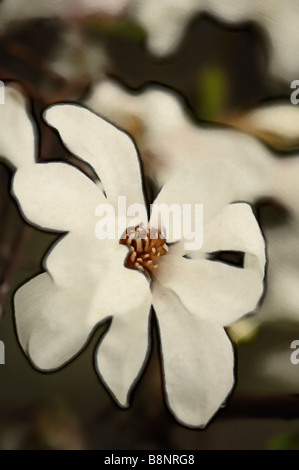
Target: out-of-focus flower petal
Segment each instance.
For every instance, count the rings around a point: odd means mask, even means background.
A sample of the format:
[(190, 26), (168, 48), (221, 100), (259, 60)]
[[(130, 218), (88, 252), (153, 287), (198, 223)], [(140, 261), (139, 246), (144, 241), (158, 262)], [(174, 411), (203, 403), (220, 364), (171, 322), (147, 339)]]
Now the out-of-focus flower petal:
[(41, 163), (43, 164), (27, 165), (18, 170), (14, 176), (13, 185), (13, 192), (21, 207), (22, 212), (29, 221), (40, 227), (64, 231), (75, 229), (81, 232), (85, 230), (87, 225), (90, 228), (92, 224), (96, 225), (95, 210), (98, 204), (107, 202), (106, 198), (96, 185), (77, 169), (65, 163)]
[(67, 16), (74, 16), (72, 15), (81, 16), (93, 15), (98, 14), (116, 16), (123, 14), (130, 3), (131, 0), (72, 0), (60, 0), (65, 6)]
[(149, 337), (149, 313), (151, 306), (151, 296), (149, 291), (148, 296), (144, 298), (144, 301), (139, 308), (121, 316), (117, 315), (113, 318), (112, 323), (107, 333), (97, 349), (96, 358), (97, 369), (104, 382), (118, 403), (122, 406), (128, 406), (129, 393), (141, 373), (147, 357)]
[[(203, 126), (191, 120), (179, 95), (156, 86), (146, 88), (137, 95), (130, 93), (115, 83), (107, 80), (96, 87), (87, 102), (88, 106), (132, 134), (136, 140), (142, 161), (145, 174), (152, 179), (157, 186), (161, 187), (177, 172), (181, 172), (188, 167), (190, 172), (205, 161), (215, 160), (218, 164), (218, 169), (215, 164), (216, 180), (218, 171), (220, 180), (226, 166), (225, 182), (221, 183), (221, 187), (225, 184), (231, 188), (231, 202), (235, 200), (236, 194), (238, 200), (250, 201), (272, 190), (275, 159), (269, 151), (256, 139), (241, 132), (225, 128)], [(133, 124), (139, 121), (139, 128), (135, 129)], [(232, 165), (232, 171), (227, 171), (228, 164)]]
[(87, 109), (80, 106), (66, 105), (57, 105), (48, 109), (45, 114), (46, 121), (52, 126), (57, 129), (64, 143), (75, 155), (89, 163), (95, 170), (102, 183), (109, 203), (116, 204), (118, 196), (126, 196), (128, 204), (144, 204), (141, 181), (140, 167), (136, 150), (132, 141), (126, 134), (122, 132)]
[(228, 121), (228, 124), (240, 129), (248, 133), (256, 136), (277, 150), (291, 150), (299, 147), (299, 109), (288, 101), (274, 101), (269, 103), (259, 106), (234, 119)]
[(95, 0), (56, 0), (53, 2), (41, 2), (38, 0), (29, 0), (26, 4), (26, 6), (22, 0), (10, 0), (1, 3), (0, 10), (1, 21), (0, 26), (5, 26), (15, 21), (24, 21), (37, 18), (44, 18), (59, 17), (69, 19), (99, 14), (99, 15), (116, 16), (123, 14), (130, 1), (131, 0), (103, 0), (99, 1)]
[(153, 295), (153, 303), (158, 319), (162, 348), (164, 378), (168, 404), (177, 419), (184, 424), (190, 426), (205, 426), (226, 399), (234, 383), (233, 369), (234, 359), (231, 343), (222, 327), (207, 320), (200, 319), (188, 312), (183, 306), (176, 295), (169, 290), (156, 285)]
[[(211, 228), (213, 224), (214, 234), (211, 243), (207, 242), (207, 246), (216, 251), (239, 251), (244, 253), (244, 267), (238, 267), (224, 263), (219, 260), (201, 259), (188, 259), (170, 254), (161, 259), (156, 275), (161, 284), (170, 289), (178, 296), (185, 308), (200, 319), (221, 324), (226, 326), (237, 320), (242, 316), (254, 310), (263, 292), (264, 266), (265, 261), (264, 244), (262, 235), (249, 206), (242, 204), (234, 204), (219, 217), (210, 222), (208, 234), (212, 232)], [(244, 226), (237, 236), (237, 242), (232, 241), (233, 236), (242, 222)], [(217, 232), (219, 236), (219, 242), (217, 238)]]
[(265, 229), (265, 234), (267, 241), (268, 264), (267, 273), (267, 293), (261, 306), (259, 313), (256, 317), (257, 322), (284, 320), (282, 321), (291, 321), (298, 322), (299, 288), (298, 290), (299, 267), (299, 251), (298, 247), (299, 233), (299, 225), (293, 222), (288, 224)]
[(256, 23), (262, 30), (268, 42), (270, 61), (270, 71), (282, 80), (293, 80), (298, 72), (298, 65), (294, 59), (299, 41), (298, 21), (299, 15), (299, 3), (295, 0), (286, 0), (283, 4), (278, 0), (274, 0), (270, 3), (259, 0), (254, 0), (250, 2), (243, 0), (236, 2), (232, 0), (223, 1), (219, 0), (191, 0), (187, 2), (183, 0), (165, 1), (154, 0), (149, 3), (145, 0), (137, 0), (133, 3), (131, 14), (146, 30), (148, 34), (148, 46), (153, 53), (159, 55), (166, 55), (174, 52), (182, 39), (183, 33), (193, 15), (202, 13), (209, 14), (229, 24), (245, 24), (249, 22)]
[(187, 2), (183, 0), (174, 0), (176, 1), (166, 0), (162, 2), (155, 0), (149, 3), (144, 0), (136, 0), (133, 5), (132, 14), (136, 19), (148, 33), (148, 46), (153, 54), (161, 56), (173, 53), (178, 46), (182, 38), (186, 26), (194, 14), (203, 7), (203, 1), (190, 0)]

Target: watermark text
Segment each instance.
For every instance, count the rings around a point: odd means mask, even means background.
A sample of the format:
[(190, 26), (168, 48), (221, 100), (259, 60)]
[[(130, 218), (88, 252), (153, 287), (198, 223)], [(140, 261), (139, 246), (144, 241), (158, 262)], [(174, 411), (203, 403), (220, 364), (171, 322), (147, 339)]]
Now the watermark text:
[(0, 365), (4, 365), (5, 363), (5, 346), (3, 341), (0, 341)]
[(163, 238), (173, 242), (181, 240), (185, 240), (185, 244), (184, 248), (187, 250), (197, 250), (201, 248), (203, 243), (203, 204), (157, 204), (155, 203), (150, 205), (150, 215), (149, 219), (145, 206), (142, 204), (133, 204), (127, 205), (126, 196), (118, 196), (117, 208), (110, 204), (101, 204), (96, 207), (95, 214), (99, 219), (95, 227), (95, 234), (98, 239), (125, 239), (127, 235), (127, 229), (133, 225), (145, 228), (144, 234), (145, 238), (149, 229), (151, 239), (159, 238), (159, 234), (163, 234)]

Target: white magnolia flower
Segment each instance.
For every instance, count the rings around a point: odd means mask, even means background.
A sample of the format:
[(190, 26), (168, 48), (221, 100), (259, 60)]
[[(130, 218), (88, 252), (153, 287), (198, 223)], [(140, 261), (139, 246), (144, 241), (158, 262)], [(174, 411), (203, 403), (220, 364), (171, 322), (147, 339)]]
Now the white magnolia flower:
[[(96, 184), (78, 169), (62, 162), (36, 163), (34, 127), (25, 111), (23, 99), (16, 90), (8, 88), (5, 113), (1, 107), (3, 125), (0, 130), (0, 151), (16, 168), (12, 190), (26, 219), (38, 227), (68, 233), (58, 240), (44, 261), (45, 272), (34, 278), (19, 289), (15, 296), (15, 309), (18, 335), (22, 346), (36, 367), (45, 370), (57, 369), (73, 358), (86, 344), (95, 326), (112, 317), (111, 326), (96, 350), (96, 367), (103, 381), (121, 406), (127, 406), (129, 393), (144, 367), (149, 351), (149, 322), (152, 305), (158, 322), (166, 393), (169, 407), (178, 420), (189, 426), (205, 425), (225, 400), (234, 383), (234, 360), (232, 346), (223, 327), (254, 310), (263, 290), (265, 256), (263, 239), (250, 206), (244, 203), (231, 203), (229, 185), (215, 170), (222, 162), (207, 163), (183, 172), (183, 182), (179, 173), (164, 183), (155, 203), (180, 204), (202, 201), (204, 209), (204, 240), (201, 250), (187, 251), (183, 235), (175, 244), (163, 238), (161, 227), (155, 227), (163, 239), (140, 239), (138, 235), (142, 220), (127, 221), (133, 237), (125, 239), (98, 239), (95, 235), (96, 207), (108, 203), (116, 209), (119, 194), (127, 197), (128, 202), (145, 206), (139, 164), (135, 148), (128, 136), (84, 107), (68, 104), (55, 105), (45, 113), (45, 120), (57, 130), (68, 149), (78, 157), (91, 165), (101, 181), (101, 185)], [(243, 255), (243, 262), (236, 266), (223, 256), (229, 251)], [(217, 186), (217, 197), (210, 191)], [(12, 139), (18, 129), (18, 139)]]
[(170, 175), (187, 168), (198, 166), (202, 162), (222, 161), (230, 164), (233, 170), (224, 177), (231, 182), (231, 200), (243, 200), (253, 203), (266, 199), (275, 201), (289, 213), (289, 218), (283, 225), (276, 227), (263, 226), (268, 248), (267, 290), (256, 321), (280, 319), (298, 321), (299, 316), (298, 299), (299, 257), (299, 187), (298, 183), (299, 167), (299, 160), (295, 154), (291, 156), (275, 153), (252, 135), (258, 136), (263, 140), (274, 145), (276, 149), (288, 150), (298, 148), (299, 136), (299, 107), (294, 106), (289, 102), (269, 103), (251, 111), (233, 124), (251, 135), (229, 128), (209, 127), (193, 122), (186, 112), (183, 101), (176, 94), (159, 87), (149, 87), (137, 94), (130, 93), (112, 81), (106, 80), (97, 85), (86, 102), (89, 107), (133, 135), (138, 147), (146, 176), (150, 177), (159, 189), (166, 182)]
[(152, 52), (158, 55), (164, 55), (174, 52), (181, 40), (185, 29), (194, 15), (201, 13), (207, 13), (231, 25), (253, 22), (260, 27), (268, 40), (271, 72), (278, 77), (284, 80), (292, 80), (297, 78), (298, 65), (294, 58), (298, 49), (299, 39), (298, 23), (299, 19), (299, 4), (297, 0), (287, 0), (283, 2), (276, 0), (269, 2), (261, 0), (228, 0), (224, 2), (220, 0), (153, 0), (149, 2), (145, 0), (135, 0), (132, 4), (132, 14), (148, 33), (149, 46)]

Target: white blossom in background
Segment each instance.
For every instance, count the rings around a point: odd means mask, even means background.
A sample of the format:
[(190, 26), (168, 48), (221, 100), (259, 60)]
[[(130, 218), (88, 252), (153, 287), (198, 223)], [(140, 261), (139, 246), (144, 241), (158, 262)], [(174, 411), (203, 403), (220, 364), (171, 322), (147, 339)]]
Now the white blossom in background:
[[(255, 140), (233, 130), (200, 127), (191, 120), (186, 111), (180, 96), (159, 86), (150, 86), (140, 93), (130, 93), (115, 82), (108, 80), (104, 80), (96, 86), (91, 94), (85, 102), (87, 106), (132, 134), (137, 143), (145, 170), (145, 174), (151, 178), (158, 187), (162, 186), (169, 176), (184, 168), (215, 158), (230, 162), (234, 166), (238, 163), (238, 171), (242, 171), (245, 184), (240, 185), (243, 192), (241, 196), (246, 200), (252, 199), (255, 195), (269, 190), (273, 180), (273, 168), (271, 155)], [(236, 191), (238, 183), (232, 185), (232, 191)], [(247, 178), (248, 173), (255, 177)]]
[[(264, 241), (250, 206), (240, 202), (231, 204), (231, 182), (222, 177), (231, 170), (229, 163), (214, 160), (185, 170), (183, 182), (178, 174), (168, 175), (155, 202), (179, 205), (201, 201), (204, 207), (204, 242), (201, 250), (186, 252), (183, 236), (176, 244), (165, 238), (157, 269), (146, 273), (137, 269), (127, 269), (127, 262), (135, 252), (115, 239), (98, 239), (95, 235), (95, 208), (100, 204), (109, 202), (115, 208), (118, 195), (126, 196), (129, 203), (145, 205), (137, 153), (129, 137), (84, 107), (66, 104), (56, 105), (47, 110), (45, 118), (49, 125), (57, 129), (63, 142), (71, 152), (91, 165), (103, 184), (101, 188), (77, 168), (61, 162), (37, 163), (37, 141), (33, 123), (26, 111), (24, 99), (14, 88), (7, 87), (5, 112), (1, 107), (0, 152), (16, 169), (11, 189), (25, 218), (38, 227), (64, 233), (47, 255), (44, 263), (45, 271), (21, 287), (15, 295), (16, 324), (21, 345), (36, 367), (45, 370), (57, 369), (73, 358), (87, 343), (94, 329), (100, 323), (112, 317), (111, 325), (96, 351), (96, 366), (99, 374), (120, 406), (128, 406), (129, 393), (143, 370), (149, 349), (149, 321), (152, 304), (158, 321), (163, 367), (163, 375), (168, 405), (177, 420), (189, 426), (201, 426), (207, 423), (225, 400), (234, 383), (234, 358), (231, 344), (223, 327), (254, 310), (263, 290), (265, 256)], [(244, 253), (244, 265), (239, 267), (211, 259), (211, 254), (224, 251), (236, 251)], [(162, 249), (157, 240), (152, 240), (157, 251)], [(218, 186), (218, 194), (209, 192), (214, 185)], [(151, 256), (147, 252), (143, 260)]]
[(31, 20), (59, 18), (63, 23), (63, 29), (55, 36), (55, 47), (47, 59), (47, 68), (66, 80), (72, 81), (77, 80), (99, 80), (105, 73), (108, 63), (108, 59), (103, 46), (98, 42), (88, 37), (80, 27), (80, 21), (91, 16), (98, 16), (102, 18), (124, 18), (129, 0), (55, 0), (51, 2), (44, 2), (40, 0), (30, 0), (26, 3), (21, 0), (5, 0), (0, 3), (0, 32), (4, 33), (11, 28), (17, 28)]
[(0, 24), (3, 28), (13, 23), (19, 21), (27, 21), (33, 19), (59, 17), (65, 19), (71, 19), (95, 15), (121, 16), (125, 13), (130, 0), (54, 0), (50, 2), (44, 2), (40, 0), (29, 0), (25, 2), (22, 0), (3, 0), (0, 5)]
[(55, 73), (67, 80), (73, 81), (72, 80), (88, 78), (90, 80), (98, 80), (105, 75), (105, 72), (109, 63), (107, 55), (104, 49), (100, 44), (89, 41), (80, 32), (77, 28), (66, 28), (55, 49), (55, 54), (47, 62), (49, 68), (55, 71)]
[(275, 181), (276, 191), (269, 194), (275, 200), (287, 211), (286, 220), (276, 226), (264, 228), (267, 241), (267, 252), (269, 257), (267, 294), (264, 299), (262, 311), (266, 319), (292, 319), (298, 321), (298, 305), (299, 300), (298, 289), (299, 265), (299, 163), (298, 155), (299, 141), (299, 108), (284, 100), (276, 102), (270, 102), (246, 113), (237, 125), (258, 136), (276, 149), (293, 150), (293, 155), (289, 157), (282, 154), (276, 164), (277, 168)]
[(271, 198), (280, 204), (287, 213), (281, 222), (272, 226), (265, 226), (264, 231), (267, 242), (268, 265), (267, 282), (267, 291), (262, 306), (260, 318), (270, 320), (293, 320), (298, 321), (299, 315), (298, 303), (299, 299), (298, 291), (299, 265), (299, 161), (298, 157), (299, 139), (299, 108), (293, 105), (287, 99), (269, 102), (247, 112), (238, 119), (231, 122), (234, 126), (258, 137), (277, 151), (294, 151), (292, 156), (276, 153), (276, 157), (272, 157), (276, 167), (274, 181), (275, 189), (262, 196)]
[(235, 125), (241, 128), (243, 126), (245, 131), (260, 135), (261, 139), (266, 140), (268, 135), (269, 143), (278, 148), (285, 149), (299, 148), (299, 107), (291, 104), (290, 101), (282, 100), (274, 100), (268, 102), (265, 104), (260, 104), (258, 107), (246, 112), (243, 116), (239, 118)]
[[(289, 220), (279, 227), (264, 227), (268, 253), (267, 288), (259, 313), (255, 318), (258, 321), (287, 320), (298, 321), (299, 317), (298, 287), (299, 275), (299, 162), (298, 156), (283, 157), (276, 154), (256, 138), (234, 129), (202, 126), (194, 123), (187, 114), (182, 100), (174, 93), (158, 87), (149, 87), (137, 94), (130, 93), (114, 82), (107, 80), (96, 86), (86, 102), (89, 107), (133, 135), (140, 153), (145, 174), (151, 178), (159, 189), (168, 178), (170, 173), (183, 172), (184, 168), (195, 168), (204, 161), (222, 161), (231, 164), (232, 172), (222, 176), (231, 182), (231, 200), (254, 203), (264, 198), (274, 199), (289, 212)], [(238, 125), (242, 128), (249, 129), (250, 134), (262, 135), (271, 138), (283, 148), (291, 148), (298, 142), (299, 132), (299, 109), (290, 104), (280, 103), (276, 106), (272, 104), (264, 105), (243, 117)], [(217, 195), (218, 186), (211, 182), (210, 194)]]
[(177, 48), (182, 40), (184, 32), (194, 15), (207, 13), (231, 26), (253, 22), (261, 29), (267, 42), (271, 72), (280, 79), (291, 81), (297, 78), (298, 68), (296, 57), (299, 40), (298, 22), (299, 18), (299, 3), (295, 0), (265, 2), (261, 0), (241, 0), (237, 1), (205, 0), (143, 0), (58, 0), (50, 2), (42, 2), (38, 0), (30, 0), (26, 3), (22, 0), (3, 0), (0, 5), (0, 28), (4, 29), (17, 22), (33, 19), (58, 17), (67, 20), (74, 20), (95, 15), (124, 18), (129, 18), (137, 22), (146, 30), (148, 37), (148, 46), (155, 55), (161, 56), (173, 53)]
[(259, 26), (267, 41), (270, 60), (270, 69), (273, 74), (283, 80), (292, 80), (297, 78), (299, 67), (296, 59), (299, 42), (299, 31), (298, 27), (299, 15), (299, 2), (295, 0), (287, 0), (283, 2), (276, 0), (267, 1), (259, 0), (224, 0), (154, 0), (150, 1), (144, 0), (135, 0), (132, 4), (131, 15), (146, 29), (148, 36), (148, 46), (155, 55), (166, 55), (174, 52), (180, 43), (185, 30), (194, 15), (202, 13), (206, 13), (230, 25), (237, 25), (252, 22)]

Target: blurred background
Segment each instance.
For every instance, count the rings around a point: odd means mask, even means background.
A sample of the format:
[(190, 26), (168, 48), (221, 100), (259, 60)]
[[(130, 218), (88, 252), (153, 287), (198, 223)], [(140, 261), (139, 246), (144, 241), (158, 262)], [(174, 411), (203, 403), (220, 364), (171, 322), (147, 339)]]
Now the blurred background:
[[(299, 63), (296, 59), (298, 47), (293, 51), (285, 50), (281, 44), (285, 39), (283, 25), (291, 38), (294, 17), (299, 20), (297, 0), (285, 2), (283, 18), (276, 2), (243, 1), (243, 7), (229, 6), (227, 12), (218, 1), (191, 2), (187, 12), (175, 1), (172, 6), (166, 1), (152, 2), (151, 23), (143, 12), (144, 1), (104, 1), (61, 0), (47, 6), (36, 0), (21, 3), (17, 0), (5, 0), (0, 3), (0, 80), (16, 81), (27, 95), (40, 132), (39, 157), (40, 161), (61, 159), (71, 162), (73, 157), (63, 148), (55, 133), (42, 122), (41, 112), (47, 105), (61, 101), (84, 102), (102, 80), (115, 79), (133, 92), (147, 85), (158, 84), (181, 95), (187, 112), (195, 125), (235, 122), (240, 116), (263, 103), (290, 102), (290, 82), (299, 78)], [(252, 316), (228, 330), (236, 348), (236, 370), (237, 384), (226, 405), (204, 430), (192, 430), (179, 425), (167, 410), (163, 395), (156, 327), (153, 323), (153, 346), (148, 366), (133, 394), (130, 409), (120, 410), (96, 375), (93, 365), (94, 350), (107, 325), (99, 326), (86, 349), (67, 366), (55, 373), (40, 373), (32, 367), (20, 348), (16, 335), (12, 306), (13, 293), (19, 285), (40, 272), (43, 257), (57, 236), (34, 229), (23, 221), (10, 194), (12, 172), (0, 164), (0, 339), (5, 343), (5, 365), (0, 365), (0, 449), (171, 449), (299, 449), (299, 365), (291, 364), (291, 342), (299, 338), (299, 323), (296, 318), (286, 321), (284, 316), (289, 317), (282, 307), (278, 320), (272, 322), (269, 313), (267, 323)], [(293, 208), (269, 198), (255, 201), (255, 210), (264, 231), (269, 228), (288, 232)], [(285, 143), (277, 149), (277, 142), (267, 140), (268, 151), (278, 159), (295, 158), (299, 152), (297, 143)], [(299, 267), (294, 260), (299, 249), (295, 238), (287, 262), (296, 273), (295, 291), (299, 280)], [(170, 48), (154, 40), (157, 29), (169, 38)], [(291, 55), (291, 64), (284, 62)]]

